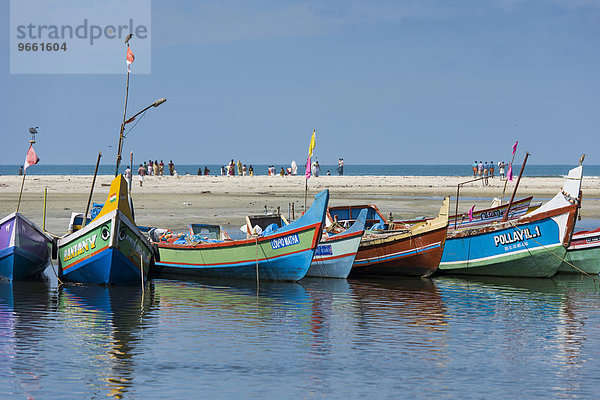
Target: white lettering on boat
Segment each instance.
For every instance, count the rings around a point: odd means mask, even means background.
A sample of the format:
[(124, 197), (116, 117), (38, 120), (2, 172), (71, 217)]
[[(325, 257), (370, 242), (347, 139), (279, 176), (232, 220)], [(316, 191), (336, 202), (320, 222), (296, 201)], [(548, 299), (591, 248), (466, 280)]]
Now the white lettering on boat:
[(299, 244), (300, 242), (299, 238), (297, 234), (292, 234), (294, 235), (290, 235), (270, 240), (271, 244), (273, 250), (277, 250), (277, 249), (293, 245)]
[(516, 230), (498, 235), (494, 236), (494, 243), (497, 248), (500, 245), (506, 245), (531, 239), (536, 238), (541, 236), (541, 232), (539, 226), (536, 225), (533, 234), (528, 227), (521, 230)]
[(332, 246), (330, 245), (319, 245), (317, 248), (315, 255), (318, 256), (329, 255), (333, 255), (332, 248)]
[(91, 236), (72, 246), (65, 250), (63, 254), (63, 259), (65, 262), (70, 260), (90, 250), (96, 248), (95, 243), (97, 235), (95, 234)]

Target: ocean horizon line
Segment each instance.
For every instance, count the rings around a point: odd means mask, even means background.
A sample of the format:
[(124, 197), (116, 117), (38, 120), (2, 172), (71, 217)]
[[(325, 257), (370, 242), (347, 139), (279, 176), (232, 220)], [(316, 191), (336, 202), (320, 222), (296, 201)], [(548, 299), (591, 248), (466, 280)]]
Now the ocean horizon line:
[[(345, 164), (342, 175), (355, 176), (473, 176), (471, 164)], [(95, 164), (36, 164), (27, 168), (27, 175), (93, 175), (95, 168)], [(565, 164), (530, 164), (525, 167), (523, 175), (530, 177), (555, 177), (566, 176), (571, 168), (575, 168), (576, 164), (569, 165)], [(221, 176), (221, 164), (174, 164), (178, 175), (197, 175), (200, 168), (203, 174), (205, 166), (210, 170), (209, 175), (214, 176)], [(268, 175), (268, 166), (273, 165), (278, 175), (282, 169), (290, 168), (290, 164), (245, 164), (248, 166), (253, 165), (255, 175)], [(338, 176), (338, 164), (325, 164), (320, 166), (320, 175), (325, 176), (329, 174), (333, 176)], [(0, 166), (0, 175), (19, 175), (20, 165), (10, 164)], [(115, 164), (99, 164), (98, 175), (115, 175)], [(600, 176), (600, 165), (584, 165), (584, 176)], [(304, 175), (304, 166), (298, 165), (297, 175)], [(522, 165), (514, 165), (513, 174), (517, 175)], [(120, 174), (124, 172), (129, 164), (123, 164), (119, 169)], [(133, 173), (137, 174), (139, 163), (134, 163)], [(168, 165), (165, 165), (164, 175), (169, 175)], [(500, 175), (496, 164), (494, 175)], [(504, 174), (508, 173), (507, 167)]]

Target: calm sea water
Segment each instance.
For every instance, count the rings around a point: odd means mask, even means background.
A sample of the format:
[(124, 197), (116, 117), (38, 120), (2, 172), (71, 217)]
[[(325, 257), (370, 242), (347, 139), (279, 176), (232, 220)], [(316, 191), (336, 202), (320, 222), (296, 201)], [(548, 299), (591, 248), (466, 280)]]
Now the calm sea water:
[(561, 275), (552, 279), (463, 278), (347, 280), (312, 279), (294, 283), (260, 283), (227, 281), (153, 280), (147, 284), (143, 295), (140, 287), (109, 287), (78, 285), (58, 285), (49, 268), (46, 281), (18, 283), (0, 282), (0, 397), (4, 399), (162, 398), (258, 399), (439, 398), (463, 399), (566, 398), (597, 398), (600, 363), (600, 286), (590, 278)]
[[(359, 176), (472, 176), (472, 171), (470, 165), (344, 165), (344, 175)], [(96, 165), (48, 165), (38, 164), (27, 169), (28, 175), (93, 175)], [(574, 165), (527, 165), (524, 172), (524, 176), (565, 176)], [(199, 168), (208, 167), (211, 175), (220, 174), (221, 165), (206, 165), (176, 165), (176, 170), (180, 176), (185, 174), (196, 175)], [(0, 175), (18, 175), (19, 165), (0, 165)], [(585, 165), (584, 172), (586, 176), (600, 176), (600, 165)], [(114, 165), (100, 165), (99, 170), (99, 175), (114, 175)], [(321, 165), (321, 175), (326, 175), (328, 170), (333, 175), (337, 175), (337, 165)], [(255, 175), (267, 175), (267, 165), (254, 165)], [(275, 165), (277, 172), (283, 167), (288, 169), (289, 165)], [(299, 174), (303, 175), (303, 167), (299, 167)], [(520, 168), (520, 164), (514, 173), (517, 174)], [(125, 166), (121, 168), (121, 172), (125, 171)]]

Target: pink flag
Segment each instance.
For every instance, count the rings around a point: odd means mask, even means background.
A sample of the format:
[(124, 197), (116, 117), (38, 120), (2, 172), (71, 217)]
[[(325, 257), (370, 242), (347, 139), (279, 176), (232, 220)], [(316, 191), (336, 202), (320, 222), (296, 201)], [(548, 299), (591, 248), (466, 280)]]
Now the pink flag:
[(516, 141), (513, 146), (513, 149), (512, 154), (514, 155), (516, 151), (518, 143), (518, 141)]
[(39, 162), (39, 158), (35, 152), (31, 144), (30, 143), (30, 147), (27, 153), (24, 165), (24, 171), (26, 170), (28, 166), (36, 164)]
[(310, 154), (307, 160), (306, 166), (305, 177), (308, 180), (311, 176), (311, 159)]
[(508, 180), (511, 181), (513, 180), (513, 175), (512, 166), (512, 162), (511, 164), (510, 162), (509, 167), (507, 175)]
[(130, 71), (130, 67), (131, 63), (133, 63), (135, 59), (135, 57), (132, 51), (128, 45), (127, 50), (127, 57), (126, 55), (127, 69), (129, 73)]
[(473, 205), (469, 211), (468, 213), (469, 221), (470, 222), (472, 222), (473, 218), (473, 211), (475, 207), (475, 205)]

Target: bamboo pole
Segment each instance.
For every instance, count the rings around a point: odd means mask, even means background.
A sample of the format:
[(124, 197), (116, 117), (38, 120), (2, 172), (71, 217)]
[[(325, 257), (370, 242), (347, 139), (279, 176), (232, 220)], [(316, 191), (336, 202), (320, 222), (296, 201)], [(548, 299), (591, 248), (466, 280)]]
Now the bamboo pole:
[[(123, 136), (126, 118), (127, 105), (128, 101), (128, 94), (129, 84), (130, 72), (129, 67), (127, 71), (126, 89), (125, 104), (124, 108), (123, 121), (121, 125), (120, 130), (118, 149), (116, 164), (115, 177), (117, 176), (121, 160), (121, 154), (123, 142), (124, 137)], [(129, 45), (127, 42), (127, 47), (129, 50)]]
[(95, 184), (97, 173), (99, 167), (99, 163), (102, 156), (102, 154), (99, 150), (99, 152), (96, 165), (91, 188), (86, 208), (85, 212), (83, 216), (82, 228), (85, 227), (87, 219), (87, 214), (88, 214), (91, 202)]
[(502, 221), (502, 222), (506, 222), (508, 220), (509, 212), (515, 196), (520, 180), (526, 164), (529, 155), (530, 155), (527, 151), (525, 155), (525, 156), (518, 178), (507, 209)]
[(46, 219), (46, 214), (47, 196), (47, 187), (44, 188), (43, 208), (43, 213), (42, 230), (45, 231), (46, 231), (45, 227)]
[(23, 177), (21, 186), (16, 211), (17, 212), (19, 211), (21, 199), (22, 198), (22, 194), (25, 180), (26, 172), (26, 167), (23, 172)]

